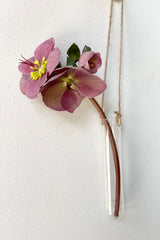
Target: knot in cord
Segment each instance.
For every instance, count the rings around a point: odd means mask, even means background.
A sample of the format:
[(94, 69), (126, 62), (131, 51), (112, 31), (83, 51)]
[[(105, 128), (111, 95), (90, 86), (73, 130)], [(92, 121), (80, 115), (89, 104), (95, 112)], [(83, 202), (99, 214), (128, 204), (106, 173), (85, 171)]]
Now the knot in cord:
[(121, 118), (122, 115), (121, 114), (119, 111), (114, 111), (114, 112), (116, 115), (116, 120), (117, 126), (121, 126), (122, 123)]

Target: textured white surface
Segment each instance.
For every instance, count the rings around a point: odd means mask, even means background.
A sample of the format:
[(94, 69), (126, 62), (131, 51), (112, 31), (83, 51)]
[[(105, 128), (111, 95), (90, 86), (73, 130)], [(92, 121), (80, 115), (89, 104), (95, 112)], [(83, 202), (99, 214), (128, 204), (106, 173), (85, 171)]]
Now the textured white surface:
[[(123, 115), (123, 164), (125, 196), (125, 214), (123, 218), (117, 221), (105, 215), (103, 185), (103, 162), (101, 156), (101, 139), (99, 118), (90, 103), (86, 99), (73, 114), (52, 111), (44, 106), (40, 97), (35, 100), (29, 100), (19, 92), (19, 84), (20, 74), (17, 69), (17, 61), (21, 53), (26, 57), (32, 56), (33, 50), (39, 43), (52, 36), (56, 38), (56, 44), (65, 52), (73, 41), (77, 42), (81, 47), (85, 44), (102, 53), (103, 61), (105, 56), (106, 32), (109, 0), (42, 0), (0, 0), (0, 97), (0, 239), (7, 240), (75, 240), (95, 240), (99, 239), (122, 240), (158, 240), (160, 236), (159, 220), (160, 208), (160, 192), (159, 188), (160, 176), (159, 172), (160, 166), (160, 130), (159, 126), (160, 118), (159, 110), (160, 94), (160, 35), (159, 26), (160, 18), (159, 11), (160, 5), (159, 1), (144, 0), (124, 1), (124, 37), (122, 103)], [(108, 98), (113, 97), (112, 78), (115, 72), (114, 59), (111, 53), (111, 60), (107, 94)], [(98, 75), (103, 78), (104, 64)], [(113, 28), (118, 29), (115, 23)], [(114, 11), (116, 16), (117, 6)], [(112, 105), (108, 104), (108, 110)], [(65, 55), (62, 60), (64, 64)]]

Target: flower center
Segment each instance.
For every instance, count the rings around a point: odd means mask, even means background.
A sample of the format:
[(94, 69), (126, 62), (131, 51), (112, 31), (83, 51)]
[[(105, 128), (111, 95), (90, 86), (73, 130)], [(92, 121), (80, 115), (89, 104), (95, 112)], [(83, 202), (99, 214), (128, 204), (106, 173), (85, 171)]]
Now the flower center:
[(77, 89), (74, 83), (74, 77), (73, 79), (74, 75), (72, 72), (70, 72), (67, 77), (61, 77), (60, 79), (66, 83), (67, 87), (68, 88), (74, 90), (76, 90)]
[(91, 70), (94, 66), (94, 59), (92, 58), (88, 60), (89, 66)]
[(30, 73), (30, 77), (34, 80), (37, 80), (42, 77), (42, 76), (46, 71), (47, 63), (47, 59), (46, 61), (44, 56), (42, 59), (42, 61), (41, 66), (38, 60), (36, 60), (34, 61), (34, 65), (30, 67), (32, 69), (34, 70)]

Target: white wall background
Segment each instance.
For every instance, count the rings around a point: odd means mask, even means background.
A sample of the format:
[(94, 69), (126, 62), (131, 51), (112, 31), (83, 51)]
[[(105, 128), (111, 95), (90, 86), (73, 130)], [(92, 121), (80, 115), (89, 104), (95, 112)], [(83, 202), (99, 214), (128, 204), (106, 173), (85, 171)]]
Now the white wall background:
[[(116, 240), (156, 240), (160, 239), (159, 217), (160, 211), (160, 191), (159, 187), (160, 177), (160, 116), (159, 112), (160, 96), (160, 33), (159, 29), (160, 19), (159, 11), (160, 5), (159, 1), (144, 0), (124, 1), (124, 32), (122, 101), (123, 121), (123, 165), (125, 196), (125, 214), (123, 218), (117, 221), (111, 218), (105, 214), (103, 184), (103, 161), (101, 155), (101, 137), (99, 117), (88, 100), (84, 100), (80, 107), (72, 114), (53, 111), (44, 106), (40, 97), (35, 100), (29, 100), (19, 92), (19, 86), (20, 74), (17, 69), (20, 53), (29, 58), (38, 44), (51, 36), (55, 37), (57, 45), (64, 53), (73, 41), (82, 46), (87, 43), (95, 50), (101, 52), (104, 62), (105, 54), (107, 23), (109, 11), (109, 0), (26, 0), (0, 0), (0, 239), (5, 240), (75, 240), (98, 240)], [(114, 58), (111, 53), (110, 69), (108, 75), (108, 84), (106, 108), (110, 111), (111, 107), (110, 99), (114, 99), (117, 90), (113, 90), (112, 79), (116, 71)], [(114, 14), (115, 19), (118, 13), (119, 4), (116, 3)], [(103, 78), (104, 64), (98, 75)], [(114, 23), (114, 29), (118, 31), (118, 24)], [(116, 45), (114, 38), (110, 49)], [(66, 55), (64, 54), (62, 60), (64, 64)], [(115, 33), (111, 33), (113, 38)]]

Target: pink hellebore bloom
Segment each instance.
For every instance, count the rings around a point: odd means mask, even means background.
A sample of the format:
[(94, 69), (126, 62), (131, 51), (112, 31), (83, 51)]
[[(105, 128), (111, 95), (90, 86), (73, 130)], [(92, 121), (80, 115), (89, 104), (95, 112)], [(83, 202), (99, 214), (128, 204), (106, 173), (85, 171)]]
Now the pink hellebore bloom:
[(56, 75), (49, 80), (46, 84), (47, 85), (43, 86), (41, 91), (43, 98), (44, 103), (49, 107), (52, 109), (59, 111), (67, 111), (72, 113), (80, 104), (83, 98), (86, 97), (90, 98), (95, 97), (102, 93), (106, 88), (106, 84), (98, 77), (89, 73), (83, 69), (82, 68), (70, 67), (66, 67), (59, 69), (55, 70)]
[(38, 46), (34, 52), (34, 57), (31, 58), (27, 60), (21, 61), (20, 65), (18, 66), (19, 70), (22, 74), (22, 77), (20, 83), (20, 88), (23, 94), (30, 98), (36, 98), (41, 86), (46, 82), (47, 78), (53, 71), (58, 64), (60, 60), (60, 56), (61, 54), (59, 49), (58, 48), (54, 48), (55, 41), (52, 37)]
[(97, 70), (101, 67), (102, 63), (102, 62), (101, 58), (100, 53), (96, 53), (91, 51), (89, 51), (82, 53), (82, 55), (80, 57), (78, 61), (78, 65), (81, 67), (82, 67), (89, 72), (93, 74), (97, 72)]

